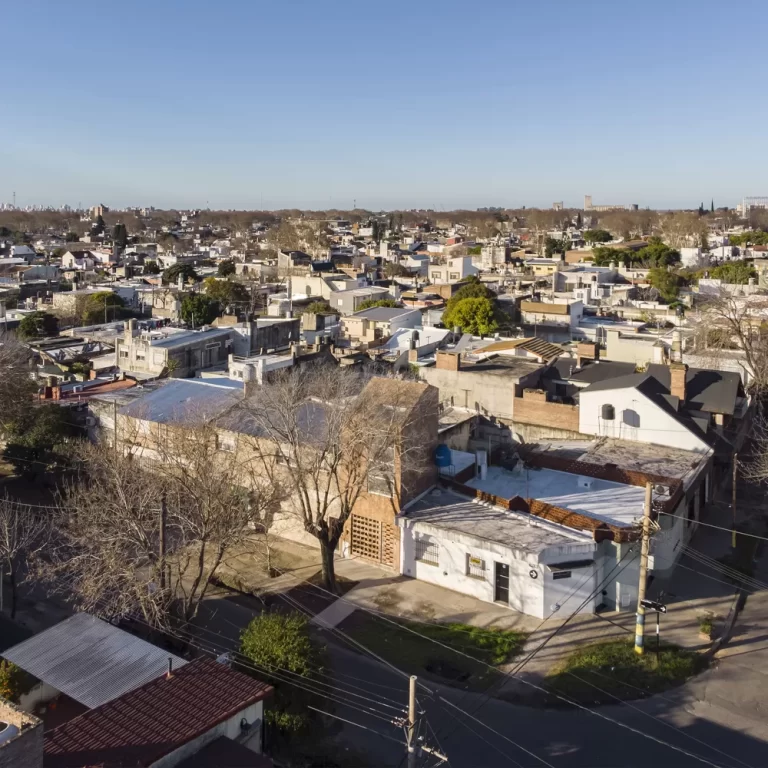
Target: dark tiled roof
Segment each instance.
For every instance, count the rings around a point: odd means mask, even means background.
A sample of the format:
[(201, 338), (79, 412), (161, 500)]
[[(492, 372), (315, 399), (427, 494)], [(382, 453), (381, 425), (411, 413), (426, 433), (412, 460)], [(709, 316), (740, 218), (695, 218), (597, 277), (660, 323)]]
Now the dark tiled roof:
[[(718, 413), (733, 415), (736, 405), (736, 398), (744, 395), (740, 377), (738, 373), (695, 368), (689, 368), (686, 375), (686, 404), (688, 408), (709, 413)], [(647, 369), (648, 373), (655, 378), (668, 390), (670, 386), (670, 370), (668, 366), (657, 364), (650, 364)]]
[(580, 369), (575, 370), (570, 377), (570, 381), (591, 384), (605, 380), (633, 374), (635, 370), (635, 364), (631, 363), (610, 361), (598, 361), (586, 365)]
[(46, 768), (144, 768), (269, 695), (272, 690), (270, 686), (215, 661), (207, 659), (188, 664), (168, 678), (164, 676), (82, 715), (47, 733), (44, 744)]

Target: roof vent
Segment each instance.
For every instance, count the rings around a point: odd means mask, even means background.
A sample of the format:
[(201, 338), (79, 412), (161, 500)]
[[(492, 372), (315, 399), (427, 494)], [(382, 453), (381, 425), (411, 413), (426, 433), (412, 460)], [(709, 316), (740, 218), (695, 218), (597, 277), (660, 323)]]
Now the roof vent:
[(577, 484), (579, 488), (588, 489), (592, 489), (594, 482), (594, 478), (585, 476), (579, 476), (577, 480)]

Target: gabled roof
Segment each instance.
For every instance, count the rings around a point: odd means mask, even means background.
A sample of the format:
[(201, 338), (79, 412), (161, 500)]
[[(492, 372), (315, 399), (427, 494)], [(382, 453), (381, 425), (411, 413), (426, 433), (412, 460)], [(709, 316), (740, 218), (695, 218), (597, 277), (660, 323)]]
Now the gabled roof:
[(204, 659), (189, 664), (168, 677), (162, 676), (145, 685), (82, 715), (45, 734), (44, 749), (46, 768), (145, 768), (271, 694), (271, 686), (210, 659)]
[[(705, 413), (718, 413), (732, 415), (735, 410), (737, 397), (744, 396), (740, 375), (735, 372), (731, 372), (694, 368), (689, 368), (686, 375), (686, 405), (691, 409), (701, 411)], [(670, 386), (670, 370), (668, 366), (659, 364), (650, 364), (647, 369), (648, 373), (655, 378), (668, 390)]]
[(186, 661), (121, 629), (86, 613), (79, 613), (5, 651), (2, 656), (35, 677), (90, 709), (97, 707), (160, 676), (167, 670), (168, 659), (172, 657), (174, 667), (181, 668)]

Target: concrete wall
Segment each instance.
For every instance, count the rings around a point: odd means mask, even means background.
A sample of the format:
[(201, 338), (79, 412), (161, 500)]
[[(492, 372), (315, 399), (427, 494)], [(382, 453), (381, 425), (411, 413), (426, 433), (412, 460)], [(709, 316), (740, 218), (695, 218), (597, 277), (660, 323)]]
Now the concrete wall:
[[(247, 733), (260, 732), (263, 719), (263, 702), (260, 701), (242, 710), (235, 715), (157, 761), (151, 764), (151, 768), (172, 768), (185, 759), (197, 753), (213, 740), (222, 736), (237, 741), (241, 741), (244, 734), (240, 726), (243, 717), (252, 726)], [(260, 740), (250, 739), (247, 746), (255, 752), (261, 753)]]
[(656, 339), (637, 339), (626, 336), (622, 337), (619, 331), (606, 330), (606, 351), (604, 357), (612, 361), (632, 363), (639, 367), (643, 367), (650, 363), (665, 363), (664, 347), (656, 346)]
[(533, 371), (529, 374), (518, 379), (494, 374), (474, 371), (455, 371), (440, 369), (436, 367), (424, 367), (419, 370), (421, 378), (439, 389), (441, 402), (453, 399), (453, 404), (458, 407), (474, 409), (486, 416), (493, 416), (503, 420), (512, 421), (514, 417), (514, 407), (515, 397), (521, 395), (523, 388), (535, 384), (539, 377), (539, 370)]
[(19, 729), (19, 733), (12, 739), (0, 745), (0, 768), (43, 768), (43, 725), (41, 720), (4, 699), (0, 699), (0, 721), (6, 722)]
[[(621, 389), (590, 391), (582, 390), (580, 394), (579, 417), (579, 431), (586, 435), (604, 436), (695, 451), (709, 450), (707, 444), (652, 401), (636, 389), (630, 387)], [(611, 422), (602, 418), (602, 407), (605, 404), (613, 405), (615, 417)]]

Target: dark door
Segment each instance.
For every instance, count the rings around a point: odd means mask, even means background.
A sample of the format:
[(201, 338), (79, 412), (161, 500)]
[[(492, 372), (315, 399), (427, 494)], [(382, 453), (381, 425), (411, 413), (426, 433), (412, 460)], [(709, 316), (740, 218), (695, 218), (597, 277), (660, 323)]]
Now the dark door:
[(496, 562), (495, 565), (495, 593), (494, 600), (505, 604), (509, 603), (509, 565)]

